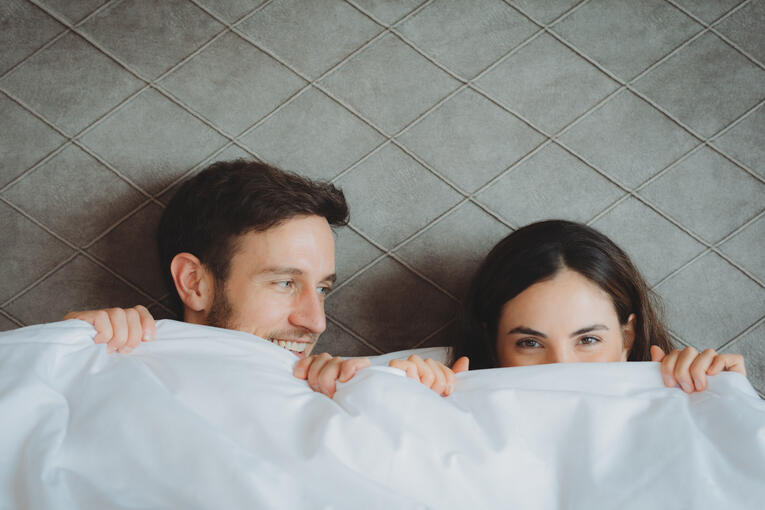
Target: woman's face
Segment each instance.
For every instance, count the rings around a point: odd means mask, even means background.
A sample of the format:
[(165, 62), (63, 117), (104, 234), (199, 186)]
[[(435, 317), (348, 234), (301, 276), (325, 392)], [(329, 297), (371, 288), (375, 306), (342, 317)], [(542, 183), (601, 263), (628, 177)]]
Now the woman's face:
[(499, 366), (504, 367), (554, 363), (626, 361), (634, 336), (634, 314), (630, 316), (626, 325), (620, 325), (611, 297), (596, 284), (577, 272), (564, 268), (551, 279), (535, 283), (506, 303), (501, 310), (496, 342)]

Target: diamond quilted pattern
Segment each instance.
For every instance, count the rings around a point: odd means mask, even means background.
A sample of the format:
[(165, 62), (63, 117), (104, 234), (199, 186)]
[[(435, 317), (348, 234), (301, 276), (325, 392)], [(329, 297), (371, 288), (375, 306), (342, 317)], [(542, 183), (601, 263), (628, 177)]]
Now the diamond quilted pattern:
[(717, 349), (750, 326), (759, 318), (759, 311), (765, 309), (765, 290), (718, 256), (710, 253), (702, 257), (658, 287), (658, 291), (664, 299), (667, 306), (667, 315), (670, 328), (698, 349), (713, 348)]
[(281, 64), (239, 37), (230, 33), (221, 37), (163, 80), (161, 84), (182, 101), (196, 110), (216, 125), (233, 134), (239, 134), (271, 111), (305, 85), (304, 81)]
[(320, 2), (304, 2), (300, 0), (275, 0), (240, 24), (241, 30), (249, 36), (259, 45), (267, 49), (312, 78), (316, 78), (381, 31), (381, 27), (348, 4), (340, 0), (327, 0)]
[[(154, 90), (146, 90), (114, 114), (83, 136), (83, 142), (140, 186), (152, 193), (158, 192), (187, 170), (201, 161), (224, 143), (225, 139), (213, 130)], [(137, 153), (136, 146), (141, 148)]]
[(713, 151), (703, 148), (690, 156), (642, 190), (640, 194), (658, 205), (662, 210), (711, 242), (717, 242), (735, 228), (751, 218), (765, 207), (765, 185), (737, 167)]
[[(374, 44), (353, 57), (341, 67), (324, 78), (321, 83), (360, 113), (374, 122), (389, 134), (393, 134), (415, 119), (447, 94), (457, 88), (457, 82), (392, 35), (386, 35)], [(423, 87), (422, 83), (427, 83), (429, 87)]]
[(621, 196), (623, 192), (605, 178), (556, 145), (548, 145), (521, 163), (479, 194), (478, 199), (512, 223), (519, 226), (545, 219), (562, 218), (583, 222), (590, 220), (607, 206)]
[[(627, 0), (595, 0), (588, 3), (554, 26), (553, 30), (619, 78), (623, 80), (630, 80), (666, 55), (673, 49), (700, 31), (702, 27), (688, 16), (662, 0), (645, 0), (638, 2)], [(618, 36), (618, 43), (613, 39)]]
[(37, 7), (23, 0), (9, 0), (0, 3), (0, 46), (3, 50), (0, 54), (0, 76), (21, 61), (59, 33), (63, 31), (64, 27)]
[(440, 106), (421, 121), (403, 133), (399, 138), (433, 168), (462, 188), (471, 192), (476, 190), (542, 142), (544, 138), (524, 123), (473, 91), (464, 90)]
[[(533, 34), (538, 28), (519, 13), (500, 0), (475, 0), (468, 2), (457, 0), (442, 0), (433, 2), (402, 23), (398, 28), (401, 33), (433, 58), (464, 78), (472, 78), (494, 61)], [(476, 48), (481, 48), (481, 52), (475, 52)]]
[[(387, 247), (392, 247), (426, 225), (459, 200), (458, 194), (403, 152), (389, 144), (366, 160), (351, 172), (338, 179), (337, 183), (345, 191), (352, 213), (351, 223), (369, 235), (376, 241)], [(398, 213), (413, 203), (419, 204), (417, 208), (410, 209), (410, 213), (403, 217)]]
[(628, 187), (635, 188), (673, 162), (696, 145), (695, 139), (646, 103), (630, 93), (623, 91), (574, 126), (560, 137), (562, 141), (590, 162)]
[[(0, 86), (21, 100), (70, 135), (74, 135), (141, 87), (142, 83), (79, 37), (69, 33), (16, 68), (0, 80)], [(88, 73), (82, 73), (81, 69), (87, 67)], [(56, 79), (49, 79), (52, 74)]]
[(317, 89), (311, 88), (292, 101), (246, 135), (241, 140), (263, 159), (284, 168), (292, 169), (312, 178), (332, 179), (386, 139), (381, 135)]
[[(333, 316), (342, 315), (344, 324), (385, 352), (404, 349), (429, 335), (454, 317), (456, 304), (447, 297), (391, 259), (387, 257), (348, 284), (332, 294), (326, 303), (327, 312)], [(380, 324), (388, 323), (397, 327), (381, 328)]]
[(765, 71), (759, 68), (714, 35), (705, 34), (675, 55), (647, 74), (636, 83), (636, 88), (655, 101), (673, 115), (703, 136), (710, 137), (739, 117), (761, 100), (765, 94)]
[(63, 143), (65, 139), (41, 121), (12, 101), (4, 96), (0, 95), (0, 117), (16, 128), (6, 131), (0, 139), (0, 152), (3, 156), (3, 161), (0, 167), (0, 189), (46, 155)]
[(149, 3), (138, 0), (125, 0), (116, 3), (86, 21), (81, 27), (84, 32), (117, 57), (150, 79), (154, 79), (169, 69), (181, 59), (186, 57), (224, 27), (191, 2), (184, 0), (167, 0)]
[(551, 134), (555, 133), (593, 106), (619, 86), (595, 67), (576, 57), (574, 53), (552, 37), (544, 34), (519, 50), (477, 81), (480, 87), (512, 110), (522, 115), (535, 125)]

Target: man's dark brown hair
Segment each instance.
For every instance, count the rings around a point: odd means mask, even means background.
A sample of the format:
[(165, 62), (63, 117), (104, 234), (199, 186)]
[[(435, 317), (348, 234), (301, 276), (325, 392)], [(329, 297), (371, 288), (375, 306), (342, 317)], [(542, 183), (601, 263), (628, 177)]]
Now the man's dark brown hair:
[(241, 160), (214, 163), (183, 183), (169, 203), (160, 220), (157, 237), (160, 260), (174, 303), (174, 308), (182, 319), (183, 307), (172, 279), (169, 265), (177, 253), (186, 252), (193, 254), (210, 270), (216, 282), (226, 282), (231, 260), (236, 250), (239, 236), (251, 232), (262, 232), (296, 216), (315, 215), (323, 217), (333, 226), (342, 226), (348, 223), (349, 211), (343, 192), (330, 183), (318, 182), (263, 163)]

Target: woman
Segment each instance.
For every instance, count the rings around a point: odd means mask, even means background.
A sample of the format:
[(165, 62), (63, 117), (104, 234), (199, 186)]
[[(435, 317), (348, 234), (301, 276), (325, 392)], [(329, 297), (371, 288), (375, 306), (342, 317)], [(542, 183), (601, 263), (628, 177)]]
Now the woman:
[[(464, 309), (461, 334), (454, 345), (455, 357), (468, 357), (472, 368), (507, 367), (562, 362), (661, 361), (662, 378), (668, 387), (679, 383), (685, 392), (702, 391), (706, 386), (706, 377), (727, 370), (745, 374), (744, 359), (738, 354), (717, 354), (712, 348), (699, 353), (691, 347), (676, 351), (658, 312), (657, 300), (627, 255), (605, 235), (586, 225), (562, 220), (550, 220), (525, 226), (500, 241), (485, 258), (472, 281)], [(457, 365), (464, 366), (465, 360), (460, 358)]]

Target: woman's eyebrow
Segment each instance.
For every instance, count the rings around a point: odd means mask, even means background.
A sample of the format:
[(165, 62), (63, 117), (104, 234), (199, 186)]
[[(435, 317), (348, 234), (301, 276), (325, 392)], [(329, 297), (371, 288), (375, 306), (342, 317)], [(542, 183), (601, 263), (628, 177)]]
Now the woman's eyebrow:
[(609, 330), (609, 328), (602, 324), (593, 324), (595, 325), (588, 326), (580, 329), (574, 332), (570, 336), (572, 337), (587, 333), (598, 330)]
[(518, 326), (509, 331), (508, 334), (525, 334), (546, 338), (548, 337), (545, 334), (530, 328), (523, 326)]

